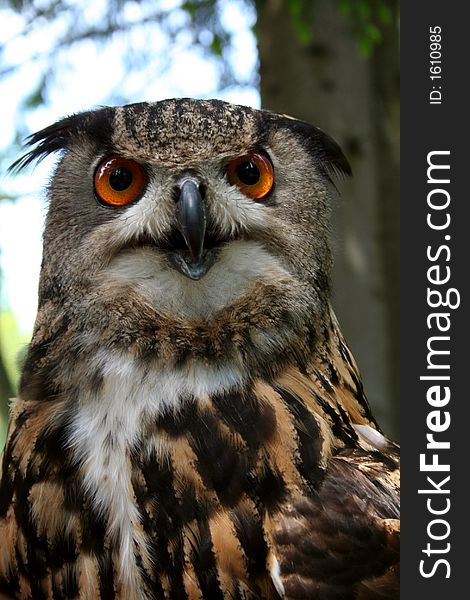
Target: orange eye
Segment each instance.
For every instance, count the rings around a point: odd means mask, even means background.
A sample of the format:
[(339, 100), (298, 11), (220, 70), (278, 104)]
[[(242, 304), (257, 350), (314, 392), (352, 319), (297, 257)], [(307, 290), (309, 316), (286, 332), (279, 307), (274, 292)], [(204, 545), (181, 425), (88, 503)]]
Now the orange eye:
[(268, 158), (264, 155), (259, 153), (252, 153), (233, 160), (229, 164), (227, 168), (227, 173), (229, 181), (232, 185), (236, 185), (245, 195), (253, 199), (260, 199), (265, 197), (271, 190), (274, 182), (274, 172), (272, 164)]
[(137, 200), (142, 194), (145, 188), (147, 181), (146, 174), (143, 166), (133, 160), (115, 155), (111, 155), (103, 160), (99, 165), (96, 170), (94, 178), (94, 186), (97, 197), (103, 203), (109, 206), (119, 207), (127, 205)]

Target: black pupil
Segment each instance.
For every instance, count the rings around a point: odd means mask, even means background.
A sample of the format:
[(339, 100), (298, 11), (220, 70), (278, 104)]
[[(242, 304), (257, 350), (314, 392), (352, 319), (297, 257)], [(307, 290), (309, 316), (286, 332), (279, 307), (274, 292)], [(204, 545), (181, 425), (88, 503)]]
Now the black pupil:
[(125, 190), (129, 188), (133, 180), (133, 176), (131, 171), (125, 167), (117, 167), (110, 173), (109, 178), (109, 183), (112, 188), (116, 191), (120, 192)]
[(238, 177), (240, 181), (247, 185), (253, 185), (257, 183), (260, 178), (260, 172), (258, 168), (254, 162), (250, 161), (246, 161), (238, 165), (236, 170)]

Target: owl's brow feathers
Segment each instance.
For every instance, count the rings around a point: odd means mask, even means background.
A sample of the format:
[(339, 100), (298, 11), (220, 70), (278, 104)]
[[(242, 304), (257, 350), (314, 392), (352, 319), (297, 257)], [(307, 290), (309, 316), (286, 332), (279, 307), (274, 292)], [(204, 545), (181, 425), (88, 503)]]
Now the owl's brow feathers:
[[(32, 163), (41, 161), (47, 156), (59, 151), (67, 150), (73, 141), (81, 136), (91, 139), (103, 150), (114, 151), (112, 136), (116, 108), (104, 107), (98, 110), (87, 111), (69, 116), (29, 136), (26, 140), (25, 147), (32, 147), (29, 151), (11, 165), (9, 171), (17, 172)], [(274, 127), (289, 130), (303, 142), (305, 148), (313, 157), (321, 174), (330, 181), (333, 175), (351, 175), (350, 165), (336, 142), (319, 128), (297, 119), (284, 115), (278, 115), (267, 110), (259, 110), (237, 106), (255, 124), (257, 139), (266, 138), (266, 132)], [(138, 120), (143, 109), (147, 107), (152, 108), (156, 119), (166, 110), (166, 117), (169, 109), (172, 113), (176, 124), (184, 116), (202, 112), (207, 123), (219, 121), (231, 105), (220, 100), (194, 101), (185, 99), (163, 101), (155, 103), (135, 103), (122, 108), (125, 116)], [(243, 126), (244, 122), (235, 121), (228, 124), (235, 129)]]

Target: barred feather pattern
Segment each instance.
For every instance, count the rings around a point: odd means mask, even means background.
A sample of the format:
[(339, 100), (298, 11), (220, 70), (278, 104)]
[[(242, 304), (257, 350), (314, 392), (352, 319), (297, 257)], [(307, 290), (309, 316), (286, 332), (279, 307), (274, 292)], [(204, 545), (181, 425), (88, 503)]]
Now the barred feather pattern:
[[(323, 342), (317, 343), (305, 362), (290, 358), (272, 376), (253, 374), (221, 390), (208, 387), (185, 397), (179, 405), (168, 403), (164, 410), (149, 410), (148, 402), (138, 406), (138, 393), (112, 380), (112, 369), (91, 360), (83, 344), (71, 372), (61, 374), (70, 384), (58, 383), (63, 349), (41, 334), (40, 320), (29, 356), (35, 372), (22, 382), (21, 393), (13, 405), (0, 490), (0, 592), (4, 598), (33, 599), (63, 598), (140, 600), (295, 599), (382, 599), (398, 597), (398, 449), (379, 433), (368, 406), (355, 363), (332, 315)], [(114, 402), (129, 403), (135, 421), (123, 422), (122, 412), (111, 413), (88, 407)], [(55, 334), (72, 342), (73, 326), (58, 319)], [(137, 388), (148, 389), (149, 368), (142, 368)]]

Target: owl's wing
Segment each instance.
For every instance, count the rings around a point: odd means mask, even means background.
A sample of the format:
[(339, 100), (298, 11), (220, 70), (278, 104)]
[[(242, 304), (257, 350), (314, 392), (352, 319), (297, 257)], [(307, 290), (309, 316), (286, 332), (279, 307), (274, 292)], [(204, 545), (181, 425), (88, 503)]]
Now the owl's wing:
[(287, 599), (324, 600), (390, 600), (399, 598), (399, 533), (398, 458), (395, 447), (391, 446), (388, 453), (358, 449), (344, 450), (331, 458), (324, 481), (319, 489), (308, 497), (303, 496), (291, 502), (275, 519), (272, 534), (275, 571), (271, 574), (279, 592)]

